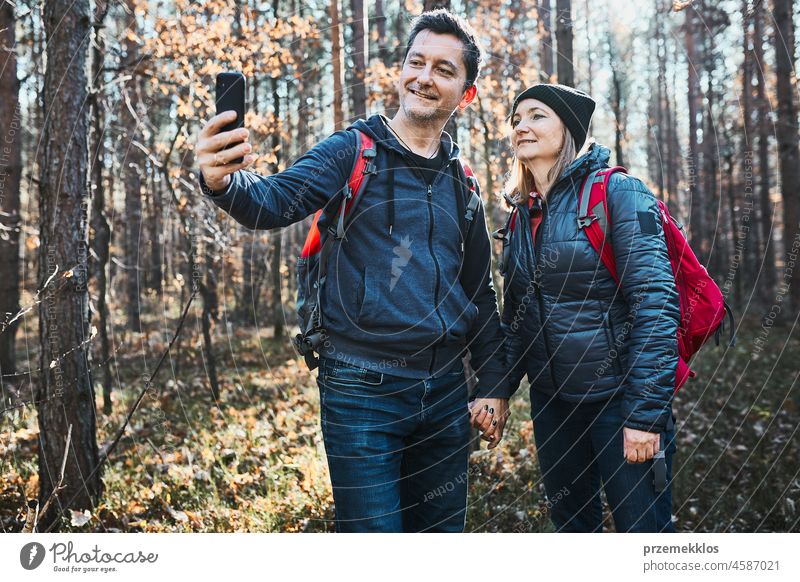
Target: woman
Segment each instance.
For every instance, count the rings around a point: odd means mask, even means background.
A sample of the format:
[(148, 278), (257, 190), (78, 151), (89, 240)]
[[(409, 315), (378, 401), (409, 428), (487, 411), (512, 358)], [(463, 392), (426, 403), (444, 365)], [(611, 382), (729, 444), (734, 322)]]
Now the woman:
[[(677, 361), (678, 298), (655, 198), (640, 180), (620, 172), (611, 175), (607, 193), (610, 222), (606, 244), (612, 245), (620, 280), (619, 287), (577, 223), (579, 192), (584, 178), (594, 170), (608, 166), (610, 150), (597, 144), (584, 145), (595, 102), (585, 93), (562, 85), (540, 84), (523, 91), (514, 102), (510, 118), (513, 165), (506, 191), (516, 209), (515, 227), (507, 236), (503, 321), (513, 389), (528, 373), (534, 432), (545, 489), (552, 502), (551, 518), (558, 531), (602, 531), (601, 482), (609, 503), (617, 531), (672, 531), (669, 480), (674, 449), (671, 406)], [(666, 452), (666, 488), (659, 494), (653, 459), (660, 449)]]

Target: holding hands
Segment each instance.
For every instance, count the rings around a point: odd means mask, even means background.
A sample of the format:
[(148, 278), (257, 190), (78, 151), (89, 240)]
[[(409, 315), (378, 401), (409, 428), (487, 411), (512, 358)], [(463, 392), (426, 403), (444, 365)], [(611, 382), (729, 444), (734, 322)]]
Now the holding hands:
[(508, 403), (508, 399), (502, 398), (476, 398), (470, 405), (470, 421), (472, 426), (481, 432), (481, 439), (489, 442), (488, 449), (493, 449), (498, 445), (503, 436), (505, 425), (510, 414)]

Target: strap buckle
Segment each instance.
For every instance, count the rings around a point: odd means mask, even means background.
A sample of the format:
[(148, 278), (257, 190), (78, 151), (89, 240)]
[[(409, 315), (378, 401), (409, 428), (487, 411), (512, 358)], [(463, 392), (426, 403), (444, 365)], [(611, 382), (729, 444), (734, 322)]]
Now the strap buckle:
[(348, 183), (342, 191), (342, 198), (335, 227), (333, 225), (329, 225), (328, 230), (329, 234), (337, 240), (344, 238), (344, 223), (346, 212), (348, 202), (353, 198), (353, 193), (349, 183)]
[(597, 216), (592, 214), (584, 216), (579, 216), (577, 219), (577, 223), (579, 230), (590, 226), (593, 222), (597, 220)]
[(376, 149), (373, 147), (364, 149), (362, 156), (366, 161), (365, 167), (362, 172), (364, 174), (373, 174), (377, 172), (376, 166), (373, 160), (376, 156)]

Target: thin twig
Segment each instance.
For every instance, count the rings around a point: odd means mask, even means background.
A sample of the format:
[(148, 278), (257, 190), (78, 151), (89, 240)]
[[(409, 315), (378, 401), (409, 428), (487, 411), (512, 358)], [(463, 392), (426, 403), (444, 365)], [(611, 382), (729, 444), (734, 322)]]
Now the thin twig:
[(133, 415), (134, 414), (170, 351), (174, 343), (179, 335), (189, 311), (189, 308), (198, 291), (193, 290), (188, 300), (175, 332), (166, 350), (162, 355), (155, 368), (153, 373), (148, 380), (134, 403), (127, 416), (125, 421), (114, 438), (111, 443), (103, 447), (99, 462), (97, 467), (92, 473), (98, 470), (108, 458), (122, 437)]
[(55, 277), (59, 269), (57, 264), (54, 271), (47, 279), (42, 288), (36, 291), (33, 302), (27, 306), (18, 311), (19, 312), (10, 318), (0, 323), (0, 333), (4, 332), (7, 329), (18, 319), (23, 315), (31, 310), (42, 301), (39, 297), (42, 292), (46, 289)]
[(38, 506), (39, 508), (38, 500), (32, 499), (28, 501), (27, 509), (27, 513), (26, 520), (21, 533), (32, 533), (34, 530), (36, 522), (38, 518)]

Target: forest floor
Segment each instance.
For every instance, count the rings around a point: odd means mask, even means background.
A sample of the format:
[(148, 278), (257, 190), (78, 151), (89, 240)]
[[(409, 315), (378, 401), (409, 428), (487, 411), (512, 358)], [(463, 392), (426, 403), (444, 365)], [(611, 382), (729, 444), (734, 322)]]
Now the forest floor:
[[(333, 531), (333, 505), (318, 418), (319, 401), (315, 378), (291, 350), (288, 339), (275, 341), (262, 330), (229, 326), (230, 334), (216, 330), (222, 397), (213, 402), (203, 364), (199, 329), (187, 324), (177, 374), (174, 360), (163, 367), (105, 468), (103, 502), (92, 512), (72, 513), (63, 531), (138, 532)], [(674, 462), (674, 521), (678, 531), (800, 531), (800, 391), (797, 380), (800, 363), (800, 332), (788, 326), (763, 327), (759, 320), (746, 322), (738, 331), (739, 344), (732, 348), (705, 347), (693, 364), (699, 377), (676, 396), (678, 447)], [(467, 531), (492, 532), (552, 531), (537, 463), (526, 390), (522, 387), (512, 402), (512, 417), (502, 444), (492, 452), (484, 448), (471, 455)], [(0, 531), (19, 531), (24, 520), (25, 499), (38, 495), (36, 409), (24, 405), (5, 410), (0, 421)], [(111, 415), (103, 415), (101, 389), (97, 378), (98, 443), (110, 442), (144, 384), (141, 375), (151, 370), (166, 346), (166, 333), (148, 333), (117, 336), (116, 381)]]

